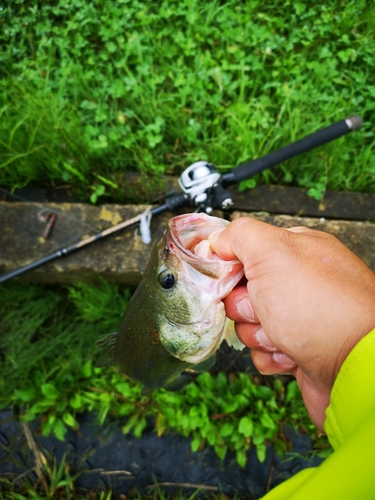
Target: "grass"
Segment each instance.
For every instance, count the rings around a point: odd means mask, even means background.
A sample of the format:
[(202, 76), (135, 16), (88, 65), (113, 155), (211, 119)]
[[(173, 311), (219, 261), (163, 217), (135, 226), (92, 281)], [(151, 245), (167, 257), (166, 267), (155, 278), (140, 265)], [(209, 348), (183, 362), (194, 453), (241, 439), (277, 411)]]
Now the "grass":
[[(167, 488), (163, 485), (159, 485), (156, 481), (148, 486), (145, 493), (141, 494), (138, 490), (133, 490), (126, 494), (116, 494), (110, 489), (106, 491), (102, 490), (98, 491), (80, 489), (75, 486), (75, 480), (78, 476), (72, 476), (66, 456), (63, 456), (59, 464), (54, 457), (43, 455), (44, 465), (39, 469), (32, 471), (39, 477), (37, 482), (30, 480), (30, 474), (17, 478), (0, 479), (1, 490), (0, 495), (0, 500), (25, 500), (29, 499), (46, 500), (111, 500), (115, 498), (122, 500), (192, 500), (196, 498), (203, 500), (227, 500), (231, 498), (217, 489), (213, 492), (208, 488), (194, 484), (171, 483)], [(240, 498), (235, 494), (233, 500)]]
[(101, 280), (97, 286), (80, 286), (73, 288), (47, 287), (22, 283), (11, 283), (0, 287), (0, 307), (2, 322), (0, 329), (0, 346), (2, 354), (2, 368), (0, 376), (1, 395), (0, 399), (3, 405), (15, 388), (25, 386), (33, 370), (41, 367), (46, 376), (57, 365), (65, 365), (72, 374), (78, 372), (82, 364), (82, 359), (92, 358), (96, 351), (95, 342), (98, 338), (116, 329), (129, 297), (129, 292), (125, 290), (121, 294), (116, 287)]
[(248, 159), (255, 158), (353, 113), (361, 114), (366, 122), (363, 128), (351, 136), (257, 176), (257, 182), (292, 184), (322, 191), (322, 186), (331, 189), (375, 192), (374, 134), (371, 120), (375, 107), (375, 88), (372, 77), (375, 71), (374, 6), (364, 0), (330, 0), (319, 6), (305, 0), (296, 2), (248, 0), (238, 5), (231, 2), (186, 0), (182, 2), (95, 1), (75, 0), (68, 4), (64, 0), (44, 2), (38, 6), (29, 1), (15, 1), (2, 10), (4, 28), (0, 38), (3, 49), (0, 109), (0, 183), (14, 187), (31, 183), (72, 184), (85, 201), (94, 191), (101, 200), (107, 193), (122, 201), (121, 189), (116, 188), (116, 175), (125, 170), (137, 170), (153, 176), (169, 173), (178, 174), (193, 161), (206, 158), (222, 169), (230, 168)]

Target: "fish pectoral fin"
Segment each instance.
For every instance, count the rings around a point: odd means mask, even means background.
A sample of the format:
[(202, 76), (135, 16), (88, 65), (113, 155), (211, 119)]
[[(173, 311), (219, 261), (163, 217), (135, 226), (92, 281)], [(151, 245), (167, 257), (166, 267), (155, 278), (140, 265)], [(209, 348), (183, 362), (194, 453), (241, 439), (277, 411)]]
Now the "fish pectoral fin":
[(142, 386), (141, 394), (142, 396), (150, 394), (154, 389), (155, 391), (155, 388), (150, 388), (146, 386)]
[(176, 392), (182, 389), (194, 380), (194, 376), (192, 374), (186, 373), (182, 373), (172, 380), (167, 383), (164, 387), (167, 390), (172, 392)]
[[(193, 381), (194, 381), (194, 375), (187, 373), (183, 373), (169, 379), (162, 387), (165, 389), (172, 392), (175, 392), (180, 390)], [(157, 388), (150, 388), (144, 385), (141, 392), (141, 395), (146, 395), (150, 393)]]
[(230, 347), (232, 347), (237, 350), (243, 350), (245, 346), (238, 338), (236, 334), (234, 326), (234, 322), (228, 318), (227, 317), (226, 322), (224, 328), (224, 337), (227, 343)]
[(114, 363), (115, 359), (115, 352), (117, 340), (117, 332), (109, 334), (102, 338), (96, 341), (96, 345), (100, 350), (99, 356), (95, 362), (95, 366), (100, 367), (108, 366)]
[(216, 361), (216, 353), (215, 353), (208, 358), (201, 362), (197, 364), (191, 366), (190, 370), (191, 369), (197, 372), (202, 372), (207, 371), (213, 367)]
[(172, 392), (181, 390), (187, 385), (196, 379), (195, 378), (194, 374), (200, 373), (209, 370), (215, 364), (216, 360), (216, 353), (207, 359), (197, 364), (191, 365), (189, 369), (171, 380), (163, 386), (167, 390)]

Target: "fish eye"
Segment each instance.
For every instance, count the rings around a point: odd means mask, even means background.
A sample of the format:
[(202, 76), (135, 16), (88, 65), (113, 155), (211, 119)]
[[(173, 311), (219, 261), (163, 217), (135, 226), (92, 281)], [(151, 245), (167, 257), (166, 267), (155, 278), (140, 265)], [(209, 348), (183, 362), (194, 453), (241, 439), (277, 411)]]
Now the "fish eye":
[(159, 274), (158, 278), (159, 282), (163, 289), (170, 289), (174, 286), (175, 282), (175, 278), (174, 274), (171, 271), (167, 270), (169, 271), (164, 271)]

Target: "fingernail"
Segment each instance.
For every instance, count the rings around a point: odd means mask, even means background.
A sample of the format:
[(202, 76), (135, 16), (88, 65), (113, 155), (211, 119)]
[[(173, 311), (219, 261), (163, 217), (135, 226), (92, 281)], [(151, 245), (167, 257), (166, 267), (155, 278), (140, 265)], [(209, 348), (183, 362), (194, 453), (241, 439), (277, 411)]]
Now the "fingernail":
[(276, 349), (273, 345), (263, 328), (261, 328), (255, 333), (255, 337), (257, 341), (261, 346), (271, 348), (275, 350)]
[(243, 298), (237, 302), (236, 307), (239, 314), (246, 320), (250, 322), (255, 322), (254, 317), (254, 311), (252, 307), (248, 298), (246, 297)]
[(273, 360), (277, 363), (281, 365), (289, 367), (295, 365), (295, 362), (288, 356), (282, 352), (279, 351), (272, 354)]

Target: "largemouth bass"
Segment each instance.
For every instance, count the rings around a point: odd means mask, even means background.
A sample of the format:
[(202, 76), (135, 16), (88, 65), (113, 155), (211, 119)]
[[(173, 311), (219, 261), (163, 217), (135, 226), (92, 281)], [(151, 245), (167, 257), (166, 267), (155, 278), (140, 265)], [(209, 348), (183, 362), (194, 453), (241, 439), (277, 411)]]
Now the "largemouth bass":
[(146, 270), (138, 287), (127, 307), (117, 332), (102, 339), (99, 343), (128, 376), (140, 382), (150, 389), (166, 385), (187, 368), (192, 367), (205, 369), (214, 363), (214, 354), (224, 339), (233, 347), (240, 349), (244, 347), (235, 334), (233, 322), (226, 318), (225, 309), (222, 300), (230, 292), (243, 276), (243, 266), (239, 260), (223, 261), (210, 248), (208, 237), (212, 232), (225, 228), (229, 223), (223, 219), (209, 216), (203, 213), (196, 213), (177, 216), (171, 219), (163, 236), (154, 247)]

